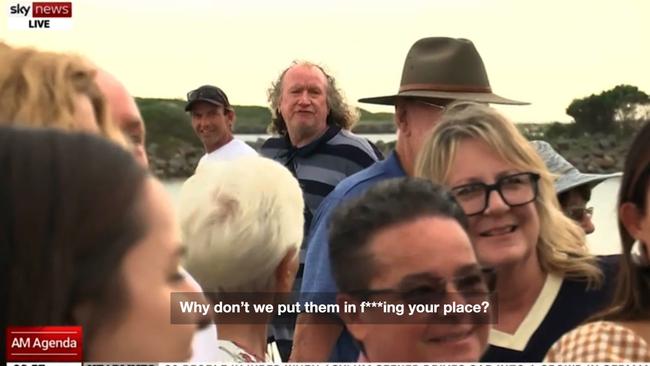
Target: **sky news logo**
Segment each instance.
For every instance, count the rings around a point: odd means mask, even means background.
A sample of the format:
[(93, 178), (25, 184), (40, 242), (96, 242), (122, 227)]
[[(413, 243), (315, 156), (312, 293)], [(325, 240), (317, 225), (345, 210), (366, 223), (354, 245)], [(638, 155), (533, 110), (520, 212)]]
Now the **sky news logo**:
[(73, 16), (72, 2), (35, 2), (31, 3), (8, 3), (8, 26), (10, 30), (33, 30), (40, 29), (69, 30), (72, 26), (72, 14)]

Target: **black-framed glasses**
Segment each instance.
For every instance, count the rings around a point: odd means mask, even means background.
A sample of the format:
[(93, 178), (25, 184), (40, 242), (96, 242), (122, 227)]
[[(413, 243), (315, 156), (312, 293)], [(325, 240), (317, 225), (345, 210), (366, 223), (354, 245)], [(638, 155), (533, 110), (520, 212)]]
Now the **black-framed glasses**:
[(501, 177), (495, 184), (473, 183), (458, 186), (451, 189), (451, 192), (467, 216), (471, 216), (481, 214), (488, 208), (490, 195), (492, 191), (497, 191), (503, 201), (510, 207), (515, 207), (527, 204), (535, 200), (538, 194), (538, 182), (541, 175), (530, 172), (524, 172)]
[(583, 220), (587, 217), (592, 218), (594, 211), (593, 207), (584, 208), (586, 207), (568, 207), (563, 210), (566, 216), (570, 218), (575, 221), (579, 222)]
[(478, 268), (464, 275), (448, 278), (429, 276), (425, 279), (421, 279), (409, 284), (401, 284), (396, 288), (362, 290), (353, 292), (356, 296), (362, 299), (367, 299), (373, 296), (389, 295), (390, 296), (397, 296), (399, 300), (407, 304), (419, 304), (440, 303), (445, 299), (448, 293), (446, 284), (450, 282), (454, 284), (454, 292), (458, 293), (466, 298), (477, 297), (485, 297), (494, 291), (496, 283), (496, 274), (493, 268)]

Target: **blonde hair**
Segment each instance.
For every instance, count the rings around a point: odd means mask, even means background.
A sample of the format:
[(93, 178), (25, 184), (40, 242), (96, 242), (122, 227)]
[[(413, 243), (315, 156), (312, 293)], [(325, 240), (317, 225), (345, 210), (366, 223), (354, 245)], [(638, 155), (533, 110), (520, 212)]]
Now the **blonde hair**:
[(110, 119), (105, 99), (94, 81), (96, 71), (87, 60), (75, 55), (51, 52), (44, 52), (24, 47), (14, 48), (0, 42), (0, 58), (2, 65), (0, 69), (0, 124), (8, 124), (35, 127), (49, 127), (72, 131), (81, 129), (76, 124), (74, 119), (76, 99), (79, 95), (89, 97), (101, 134), (125, 147), (127, 141)]
[(442, 184), (447, 184), (452, 168), (451, 163), (455, 157), (460, 143), (466, 139), (477, 139), (487, 144), (504, 160), (521, 170), (534, 172), (540, 175), (538, 196), (535, 203), (540, 222), (540, 231), (536, 249), (541, 268), (547, 272), (569, 277), (587, 278), (591, 285), (601, 285), (603, 273), (597, 266), (595, 258), (587, 252), (584, 232), (560, 211), (553, 183), (554, 177), (548, 170), (543, 161), (534, 148), (517, 129), (515, 125), (491, 107), (475, 103), (459, 102), (451, 105), (443, 115), (439, 123), (433, 130), (424, 145), (416, 164), (416, 176), (423, 177)]
[(183, 237), (187, 250), (184, 265), (206, 292), (258, 292), (271, 290), (275, 283), (275, 271), (285, 256), (293, 250), (297, 255), (303, 238), (304, 208), (302, 193), (298, 182), (284, 166), (270, 159), (255, 156), (226, 161), (207, 161), (200, 166), (195, 175), (187, 180), (181, 191), (180, 218)]

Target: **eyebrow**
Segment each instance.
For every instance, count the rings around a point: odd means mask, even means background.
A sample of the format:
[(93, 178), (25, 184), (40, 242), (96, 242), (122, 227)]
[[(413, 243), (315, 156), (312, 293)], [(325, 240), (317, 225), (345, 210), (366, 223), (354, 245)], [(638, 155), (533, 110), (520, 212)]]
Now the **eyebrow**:
[[(454, 187), (480, 183), (481, 184), (486, 184), (483, 180), (477, 177), (472, 177), (461, 180), (460, 183), (454, 185)], [(522, 172), (516, 169), (508, 169), (497, 174), (496, 176), (496, 180), (498, 180), (506, 176), (522, 173)]]
[[(430, 272), (421, 272), (419, 273), (411, 274), (404, 277), (398, 284), (400, 286), (408, 285), (417, 284), (424, 282), (429, 282), (439, 280), (444, 277), (438, 274)], [(481, 268), (477, 263), (474, 263), (465, 265), (454, 271), (454, 275), (455, 277), (469, 274), (479, 272)]]

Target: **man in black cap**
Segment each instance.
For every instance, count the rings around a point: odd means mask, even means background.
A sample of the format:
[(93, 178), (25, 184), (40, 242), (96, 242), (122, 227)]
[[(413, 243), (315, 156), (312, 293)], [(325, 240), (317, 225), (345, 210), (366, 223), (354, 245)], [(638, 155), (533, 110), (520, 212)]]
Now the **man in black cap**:
[(187, 93), (187, 103), (185, 108), (190, 114), (194, 131), (203, 144), (206, 153), (199, 162), (199, 167), (205, 160), (228, 160), (247, 155), (257, 155), (256, 151), (243, 141), (233, 137), (232, 131), (236, 116), (234, 109), (230, 104), (226, 95), (220, 88), (210, 85), (204, 85)]
[[(329, 224), (332, 211), (342, 202), (359, 195), (378, 182), (387, 179), (413, 175), (415, 162), (426, 138), (442, 115), (447, 105), (454, 101), (468, 101), (501, 104), (528, 104), (498, 96), (492, 92), (482, 59), (470, 40), (442, 37), (431, 37), (418, 40), (411, 48), (405, 60), (399, 92), (392, 95), (361, 99), (360, 102), (395, 106), (395, 121), (398, 130), (395, 151), (385, 159), (345, 179), (324, 199), (314, 217), (309, 240), (301, 290), (301, 301), (310, 301), (321, 304), (334, 304), (337, 290), (330, 267), (329, 248)], [(350, 334), (345, 332), (340, 322), (324, 320), (322, 314), (303, 314), (299, 316), (294, 338), (293, 362), (329, 361), (346, 362), (356, 361), (358, 350)], [(334, 353), (330, 353), (335, 343)]]

